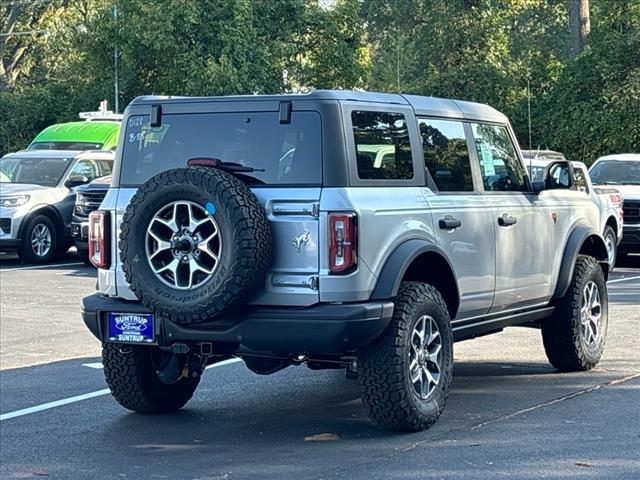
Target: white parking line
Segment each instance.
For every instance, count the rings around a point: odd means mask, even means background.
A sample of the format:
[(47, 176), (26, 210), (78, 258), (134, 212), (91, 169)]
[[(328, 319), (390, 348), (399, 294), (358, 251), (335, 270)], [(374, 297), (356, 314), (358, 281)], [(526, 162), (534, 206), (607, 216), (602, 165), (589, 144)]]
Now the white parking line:
[(109, 389), (104, 389), (72, 397), (28, 408), (15, 411), (0, 415), (0, 421), (2, 421), (13, 418), (26, 415), (53, 408), (104, 395), (110, 393)]
[(38, 269), (52, 268), (54, 267), (67, 266), (84, 265), (80, 262), (75, 262), (73, 263), (47, 264), (39, 265), (26, 266), (22, 267), (6, 268), (0, 267), (0, 272), (9, 271), (23, 270)]
[(640, 279), (640, 276), (634, 276), (632, 277), (627, 277), (611, 280), (607, 282), (608, 284), (622, 282), (631, 280)]
[[(110, 393), (109, 388), (100, 390), (55, 401), (7, 413), (0, 415), (0, 421), (2, 421), (54, 408), (105, 395)], [(206, 367), (208, 369), (227, 365), (241, 361), (241, 358), (231, 358)], [(87, 366), (91, 364), (86, 364), (83, 366)], [(101, 368), (99, 367), (90, 367), (93, 368)]]
[(82, 364), (82, 366), (83, 366), (94, 369), (102, 369), (103, 367), (102, 363), (98, 362), (94, 362), (96, 363), (90, 363)]

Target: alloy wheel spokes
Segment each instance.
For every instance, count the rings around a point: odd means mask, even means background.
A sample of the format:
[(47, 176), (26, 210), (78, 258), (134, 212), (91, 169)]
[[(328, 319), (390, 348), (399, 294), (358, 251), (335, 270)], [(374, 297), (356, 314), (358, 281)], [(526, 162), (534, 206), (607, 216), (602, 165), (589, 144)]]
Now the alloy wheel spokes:
[(581, 316), (581, 333), (584, 340), (588, 346), (593, 347), (599, 342), (601, 335), (600, 326), (602, 315), (602, 308), (599, 291), (595, 282), (591, 281), (584, 286), (582, 297)]
[(32, 232), (31, 239), (32, 250), (40, 257), (44, 256), (48, 254), (50, 250), (52, 242), (52, 237), (50, 229), (46, 225), (42, 224), (37, 224), (34, 228)]
[(222, 249), (221, 237), (217, 223), (204, 207), (190, 201), (175, 201), (160, 209), (151, 220), (147, 229), (146, 244), (147, 260), (152, 270), (165, 284), (177, 289), (184, 290), (199, 286), (208, 280), (216, 270), (220, 261)]
[(409, 377), (416, 393), (421, 399), (426, 400), (433, 392), (439, 383), (441, 374), (442, 350), (441, 336), (436, 321), (430, 316), (424, 314), (416, 323), (413, 331), (411, 337), (408, 369), (409, 367)]

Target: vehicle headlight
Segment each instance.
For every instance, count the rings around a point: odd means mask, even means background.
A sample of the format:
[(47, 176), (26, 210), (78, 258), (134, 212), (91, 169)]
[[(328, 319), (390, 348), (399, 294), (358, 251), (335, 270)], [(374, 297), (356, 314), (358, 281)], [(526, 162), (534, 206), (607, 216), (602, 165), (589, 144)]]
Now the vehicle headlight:
[(20, 195), (22, 196), (0, 197), (0, 206), (7, 208), (14, 208), (19, 207), (27, 203), (30, 199), (30, 195)]

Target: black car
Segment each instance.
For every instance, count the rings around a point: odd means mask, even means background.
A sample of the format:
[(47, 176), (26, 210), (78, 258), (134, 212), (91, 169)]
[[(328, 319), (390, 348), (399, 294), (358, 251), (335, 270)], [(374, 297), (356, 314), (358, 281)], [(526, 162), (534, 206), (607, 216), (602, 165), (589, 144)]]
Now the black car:
[(71, 230), (72, 234), (79, 258), (85, 263), (90, 265), (88, 250), (88, 218), (90, 213), (99, 208), (110, 186), (112, 177), (109, 175), (97, 179), (77, 189), (77, 195), (72, 217)]

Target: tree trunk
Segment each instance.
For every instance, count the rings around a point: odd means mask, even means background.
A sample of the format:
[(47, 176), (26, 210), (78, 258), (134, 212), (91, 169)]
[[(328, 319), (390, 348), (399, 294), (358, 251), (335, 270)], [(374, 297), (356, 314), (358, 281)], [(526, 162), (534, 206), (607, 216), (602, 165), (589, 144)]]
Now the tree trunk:
[(589, 0), (568, 0), (570, 32), (571, 36), (571, 49), (574, 56), (579, 55), (583, 49), (585, 40), (590, 31)]

